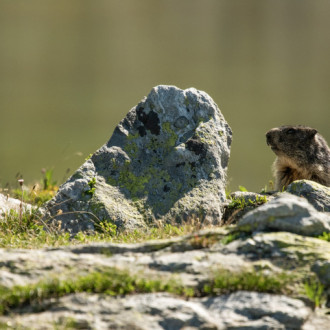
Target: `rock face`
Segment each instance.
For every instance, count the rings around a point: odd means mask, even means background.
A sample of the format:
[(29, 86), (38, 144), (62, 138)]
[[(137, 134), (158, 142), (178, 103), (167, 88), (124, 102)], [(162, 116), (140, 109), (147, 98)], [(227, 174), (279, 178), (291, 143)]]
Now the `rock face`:
[(169, 222), (179, 222), (197, 218), (202, 222), (217, 224), (221, 222), (222, 211), (220, 205), (225, 199), (226, 173), (232, 137), (232, 132), (214, 101), (205, 93), (192, 88), (184, 90), (171, 86), (157, 86), (135, 107), (126, 116), (118, 125), (109, 141), (93, 154), (59, 190), (57, 195), (48, 203), (47, 208), (53, 218), (60, 221), (63, 228), (72, 232), (93, 229), (95, 221), (107, 220), (122, 228), (130, 229), (145, 226), (156, 221)]

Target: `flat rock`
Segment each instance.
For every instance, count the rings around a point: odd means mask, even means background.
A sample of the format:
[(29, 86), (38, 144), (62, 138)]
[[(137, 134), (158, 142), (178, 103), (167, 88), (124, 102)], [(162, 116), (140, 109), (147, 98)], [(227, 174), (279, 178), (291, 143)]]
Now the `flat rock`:
[(305, 180), (301, 180), (292, 182), (287, 188), (287, 192), (288, 192), (297, 196), (305, 197), (318, 211), (326, 212), (330, 212), (330, 188), (313, 181)]
[(232, 133), (217, 105), (206, 93), (193, 88), (182, 90), (173, 86), (157, 86), (135, 107), (126, 116), (118, 125), (109, 141), (93, 154), (60, 188), (56, 196), (46, 206), (54, 220), (61, 221), (63, 229), (73, 232), (84, 230), (93, 230), (95, 222), (106, 220), (115, 224), (118, 228), (131, 229), (153, 225), (158, 222), (177, 222), (197, 220), (203, 223), (220, 224), (222, 215), (221, 205), (225, 200), (226, 173), (232, 137)]
[(186, 300), (164, 293), (141, 294), (132, 296), (113, 298), (100, 295), (77, 294), (61, 298), (46, 312), (36, 313), (33, 317), (29, 315), (18, 315), (14, 322), (16, 326), (23, 325), (28, 328), (39, 329), (54, 329), (50, 326), (64, 326), (74, 319), (75, 328), (87, 329), (194, 329), (301, 329), (304, 322), (308, 319), (312, 312), (302, 301), (280, 295), (263, 294), (251, 292), (236, 292), (232, 294), (216, 297)]
[(238, 226), (239, 230), (250, 232), (259, 231), (272, 231), (270, 230), (286, 231), (307, 236), (318, 236), (330, 231), (330, 215), (317, 211), (305, 198), (301, 198), (288, 193), (283, 193), (271, 201), (248, 213), (239, 221)]

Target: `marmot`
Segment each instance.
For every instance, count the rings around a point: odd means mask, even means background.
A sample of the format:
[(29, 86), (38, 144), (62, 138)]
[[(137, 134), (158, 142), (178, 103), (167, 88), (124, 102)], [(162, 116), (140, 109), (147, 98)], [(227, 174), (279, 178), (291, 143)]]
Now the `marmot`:
[(267, 144), (271, 146), (271, 148), (277, 157), (273, 165), (275, 180), (275, 189), (280, 190), (285, 189), (292, 182), (296, 180), (305, 179), (314, 181), (329, 187), (330, 185), (330, 149), (325, 140), (315, 129), (299, 125), (300, 126), (282, 126), (278, 128), (274, 128), (266, 133)]

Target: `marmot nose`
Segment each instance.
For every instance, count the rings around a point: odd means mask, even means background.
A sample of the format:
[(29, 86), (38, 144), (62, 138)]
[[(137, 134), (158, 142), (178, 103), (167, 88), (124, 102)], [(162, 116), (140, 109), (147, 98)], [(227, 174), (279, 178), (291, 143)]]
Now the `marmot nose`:
[(269, 131), (268, 133), (267, 131), (266, 136), (267, 145), (270, 145), (272, 141), (271, 133)]

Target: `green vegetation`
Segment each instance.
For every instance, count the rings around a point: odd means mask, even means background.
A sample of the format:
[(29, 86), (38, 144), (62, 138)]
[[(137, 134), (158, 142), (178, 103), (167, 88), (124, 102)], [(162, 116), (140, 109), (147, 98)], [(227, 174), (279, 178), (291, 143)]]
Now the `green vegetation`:
[(99, 271), (95, 271), (88, 274), (74, 278), (65, 279), (53, 278), (41, 281), (35, 284), (31, 284), (23, 286), (15, 286), (11, 288), (4, 287), (0, 287), (0, 314), (6, 314), (12, 309), (26, 305), (30, 305), (38, 309), (46, 299), (54, 298), (58, 298), (68, 294), (81, 292), (94, 293), (100, 293), (112, 296), (132, 294), (137, 293), (166, 292), (185, 297), (215, 295), (233, 292), (239, 290), (245, 290), (261, 292), (278, 293), (290, 293), (288, 286), (291, 278), (287, 275), (283, 273), (275, 276), (271, 275), (265, 275), (261, 272), (257, 271), (244, 271), (240, 273), (235, 273), (224, 270), (219, 270), (214, 273), (214, 277), (208, 280), (201, 290), (183, 285), (173, 277), (166, 279), (154, 279), (141, 274), (130, 274), (127, 270), (123, 270), (114, 268), (106, 268)]
[(266, 275), (260, 271), (245, 271), (237, 273), (222, 269), (215, 272), (213, 279), (207, 284), (205, 284), (203, 289), (204, 293), (210, 295), (225, 294), (239, 290), (274, 293), (289, 293), (288, 285), (291, 281), (291, 277), (284, 273), (273, 275)]
[(133, 135), (131, 134), (127, 136), (127, 141), (128, 141), (125, 146), (124, 149), (130, 157), (134, 158), (135, 157), (136, 157), (139, 150), (139, 148), (137, 145), (135, 140), (139, 137), (139, 134), (137, 133)]
[(269, 186), (265, 185), (264, 187), (261, 191), (260, 193), (263, 194), (268, 192), (276, 190), (275, 189), (275, 185), (273, 181), (271, 180), (269, 180), (268, 185)]
[(83, 276), (62, 280), (55, 278), (24, 286), (15, 286), (9, 289), (6, 287), (0, 287), (0, 314), (8, 313), (11, 309), (27, 305), (32, 305), (37, 309), (39, 304), (40, 306), (44, 300), (52, 298), (58, 298), (71, 293), (83, 292), (94, 293), (101, 293), (112, 296), (138, 293), (161, 292), (168, 292), (179, 295), (186, 296), (190, 296), (194, 293), (190, 289), (183, 286), (178, 282), (173, 279), (168, 280), (158, 279), (151, 279), (144, 276), (132, 275), (127, 271), (114, 268), (108, 268), (101, 271), (93, 272)]
[(36, 183), (31, 187), (27, 188), (22, 186), (23, 187), (17, 189), (13, 189), (11, 192), (12, 197), (21, 200), (23, 199), (24, 202), (39, 206), (51, 199), (53, 197), (54, 197), (58, 189), (57, 182), (53, 178), (53, 169), (42, 169), (43, 177), (40, 181)]
[(131, 231), (118, 231), (116, 225), (108, 221), (99, 221), (95, 223), (96, 232), (92, 234), (80, 232), (72, 238), (69, 233), (61, 231), (59, 228), (45, 223), (37, 210), (32, 211), (24, 210), (20, 222), (20, 214), (12, 210), (9, 214), (6, 214), (3, 220), (0, 220), (0, 248), (38, 248), (47, 246), (51, 247), (55, 247), (68, 245), (87, 244), (94, 242), (131, 243), (143, 242), (148, 240), (165, 239), (192, 233), (199, 229), (197, 225), (192, 225), (186, 224), (178, 227), (170, 224), (167, 224), (161, 227), (157, 227), (138, 229)]
[(168, 135), (169, 136), (167, 141), (166, 144), (166, 149), (169, 150), (174, 146), (175, 146), (176, 141), (178, 137), (174, 130), (171, 127), (171, 123), (169, 122), (164, 122), (162, 126), (163, 131), (165, 131)]
[(243, 237), (246, 237), (246, 234), (244, 233), (237, 232), (233, 232), (227, 235), (222, 239), (221, 238), (221, 243), (225, 245), (226, 245), (232, 242), (233, 241)]
[(146, 194), (145, 187), (145, 186), (151, 178), (151, 174), (143, 174), (139, 176), (137, 176), (133, 173), (130, 171), (129, 162), (125, 162), (125, 164), (120, 172), (118, 183), (121, 188), (125, 188), (131, 193), (132, 197), (143, 194)]
[[(71, 317), (61, 317), (58, 321), (54, 322), (54, 329), (57, 330), (65, 330), (82, 329), (85, 327), (86, 329), (90, 328), (88, 326), (88, 322), (84, 322), (84, 320), (78, 320)], [(0, 328), (1, 330), (1, 326)]]
[(9, 214), (6, 214), (3, 220), (0, 220), (0, 248), (36, 248), (44, 246), (55, 246), (66, 245), (70, 243), (70, 237), (69, 233), (60, 233), (54, 228), (51, 230), (46, 226), (44, 231), (44, 224), (40, 218), (37, 211), (24, 211), (20, 220), (20, 214), (12, 210)]
[(91, 179), (88, 183), (88, 185), (90, 189), (86, 191), (85, 190), (85, 195), (88, 195), (93, 196), (95, 192), (96, 179), (95, 177)]
[(324, 289), (324, 285), (320, 282), (318, 278), (314, 276), (304, 281), (304, 292), (309, 299), (311, 301), (314, 303), (315, 307), (319, 307), (324, 303), (326, 299), (326, 295)]
[[(44, 176), (41, 182), (43, 186), (36, 184), (32, 187), (26, 187), (22, 185), (19, 189), (15, 189), (9, 192), (13, 197), (22, 200), (37, 207), (31, 212), (23, 207), (17, 211), (13, 210), (4, 216), (0, 223), (0, 248), (38, 248), (47, 246), (54, 247), (79, 244), (86, 244), (96, 242), (133, 243), (157, 239), (164, 239), (191, 233), (199, 229), (197, 226), (189, 225), (183, 225), (179, 227), (168, 224), (161, 227), (145, 228), (128, 232), (124, 231), (118, 232), (116, 225), (108, 221), (100, 221), (95, 217), (95, 233), (78, 233), (75, 237), (71, 237), (69, 233), (61, 231), (59, 227), (44, 222), (37, 208), (43, 203), (51, 199), (55, 194), (58, 188), (55, 181), (52, 179), (53, 171), (43, 170)], [(88, 184), (90, 189), (85, 194), (94, 196), (96, 180), (94, 177)], [(139, 187), (134, 180), (136, 186), (132, 189)]]
[(239, 198), (232, 198), (231, 202), (229, 203), (228, 208), (241, 209), (243, 209), (249, 206), (254, 206), (261, 205), (267, 202), (267, 197), (265, 196), (256, 196), (256, 200), (254, 201), (250, 199), (249, 198), (247, 202), (243, 197)]
[(43, 169), (42, 172), (44, 175), (42, 182), (43, 182), (43, 190), (50, 190), (55, 188), (53, 187), (56, 187), (57, 182), (53, 180), (53, 169)]
[(328, 232), (323, 232), (323, 234), (317, 237), (320, 239), (330, 242), (330, 232), (326, 233)]
[(248, 190), (243, 186), (239, 185), (239, 190), (242, 192), (248, 192)]
[(92, 153), (88, 155), (85, 159), (85, 161), (86, 161), (90, 159), (92, 159), (90, 158), (94, 155)]
[(175, 277), (159, 278), (154, 278), (141, 274), (132, 274), (127, 270), (119, 269), (111, 267), (106, 268), (75, 277), (71, 276), (65, 279), (55, 277), (40, 281), (37, 283), (25, 285), (17, 285), (11, 288), (0, 286), (0, 315), (9, 313), (12, 309), (28, 305), (32, 306), (35, 310), (42, 309), (45, 301), (51, 298), (58, 298), (69, 294), (82, 292), (103, 294), (113, 296), (121, 296), (130, 294), (158, 292), (167, 292), (187, 298), (192, 297), (211, 296), (231, 293), (239, 290), (281, 294), (295, 296), (302, 292), (318, 307), (324, 302), (325, 297), (324, 292), (324, 288), (316, 278), (311, 279), (304, 281), (303, 286), (296, 279), (293, 274), (289, 276), (287, 273), (269, 274), (268, 275), (260, 270), (247, 270), (239, 272), (232, 272), (228, 270), (220, 269), (216, 270), (209, 279), (205, 280), (203, 287), (199, 288), (188, 287), (181, 284)]

